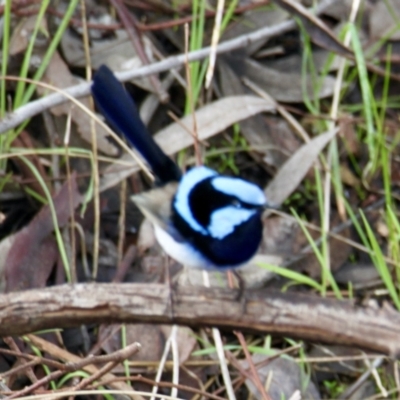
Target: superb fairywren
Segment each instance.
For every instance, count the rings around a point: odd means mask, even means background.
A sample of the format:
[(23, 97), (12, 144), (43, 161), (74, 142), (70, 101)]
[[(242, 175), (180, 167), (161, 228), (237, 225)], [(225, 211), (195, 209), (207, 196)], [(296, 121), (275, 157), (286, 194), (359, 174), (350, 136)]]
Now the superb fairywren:
[(184, 176), (179, 168), (161, 149), (147, 131), (131, 98), (109, 68), (103, 65), (95, 74), (91, 90), (97, 106), (108, 122), (119, 134), (123, 134), (147, 161), (162, 186), (139, 195), (133, 195), (132, 199), (143, 213), (154, 225), (156, 238), (167, 254), (182, 264), (193, 267), (222, 270), (239, 267), (248, 261), (256, 252), (262, 237), (262, 227), (261, 214), (267, 204), (264, 193), (258, 186), (239, 178), (224, 176), (209, 168), (202, 166), (191, 168)]

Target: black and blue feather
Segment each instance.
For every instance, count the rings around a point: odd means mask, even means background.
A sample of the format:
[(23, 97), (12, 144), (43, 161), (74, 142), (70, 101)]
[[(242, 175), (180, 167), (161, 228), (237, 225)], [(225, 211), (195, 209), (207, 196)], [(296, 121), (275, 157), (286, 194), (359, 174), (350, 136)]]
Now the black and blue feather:
[[(262, 237), (262, 226), (261, 215), (266, 203), (263, 191), (255, 185), (239, 178), (228, 177), (220, 175), (215, 171), (203, 166), (193, 168), (183, 176), (179, 168), (161, 149), (147, 131), (131, 98), (120, 83), (106, 66), (102, 66), (96, 73), (92, 87), (92, 93), (98, 108), (113, 128), (128, 139), (131, 144), (139, 151), (149, 164), (160, 183), (179, 182), (178, 188), (172, 200), (167, 225), (158, 236), (160, 243), (168, 254), (185, 264), (206, 268), (227, 269), (242, 265), (252, 257), (257, 250)], [(165, 233), (168, 238), (165, 242)], [(176, 245), (176, 249), (171, 248)]]
[(99, 110), (117, 133), (126, 137), (133, 147), (137, 149), (150, 165), (154, 173), (161, 183), (166, 183), (172, 181), (179, 181), (182, 174), (179, 168), (160, 148), (149, 134), (141, 119), (138, 111), (136, 105), (109, 68), (103, 64), (95, 74), (91, 90), (97, 106)]

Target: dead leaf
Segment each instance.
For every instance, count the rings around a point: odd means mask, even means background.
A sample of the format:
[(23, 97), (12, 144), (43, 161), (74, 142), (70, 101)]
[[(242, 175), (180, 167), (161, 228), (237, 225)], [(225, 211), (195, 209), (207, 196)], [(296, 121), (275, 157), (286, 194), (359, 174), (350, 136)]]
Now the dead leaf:
[(314, 15), (298, 1), (288, 0), (274, 0), (279, 6), (285, 9), (292, 14), (300, 18), (303, 23), (313, 42), (324, 48), (337, 54), (349, 57), (353, 57), (353, 52), (341, 43), (335, 36), (325, 23), (319, 18)]
[[(245, 59), (243, 63), (244, 70), (241, 76), (245, 76), (258, 85), (277, 101), (289, 103), (303, 103), (305, 94), (302, 85), (302, 74), (300, 66), (297, 72), (287, 73), (270, 68), (256, 61), (249, 59)], [(306, 78), (306, 87), (307, 95), (311, 98), (323, 98), (331, 96), (334, 90), (335, 79), (329, 75), (319, 79), (319, 92), (316, 94), (315, 85), (315, 81), (308, 76)]]
[[(179, 365), (187, 361), (194, 350), (198, 347), (196, 337), (192, 329), (183, 326), (179, 326), (177, 330), (176, 337), (176, 341), (178, 349), (179, 361)], [(161, 325), (161, 330), (163, 333), (165, 338), (169, 338), (171, 333), (172, 327), (168, 325)]]
[[(373, 4), (372, 8), (369, 13), (369, 23), (371, 39), (378, 40), (382, 39), (384, 37), (391, 40), (400, 40), (400, 32), (398, 28), (398, 23), (400, 16), (400, 4), (398, 1), (390, 0), (384, 1), (379, 1)], [(387, 35), (390, 31), (391, 34), (388, 38)]]
[(368, 262), (364, 263), (358, 261), (357, 263), (353, 263), (349, 262), (343, 264), (341, 268), (334, 273), (334, 278), (337, 283), (342, 285), (347, 288), (350, 282), (352, 286), (355, 290), (360, 290), (378, 286), (378, 285), (382, 284), (382, 280), (378, 271), (373, 264)]
[[(215, 135), (235, 123), (256, 114), (261, 112), (272, 111), (275, 109), (275, 104), (255, 96), (242, 95), (223, 98), (205, 106), (195, 112), (195, 117), (197, 121), (198, 136), (199, 140), (205, 140)], [(170, 155), (174, 154), (183, 149), (193, 145), (193, 137), (184, 127), (191, 131), (193, 123), (193, 115), (188, 115), (180, 120), (179, 123), (173, 123), (156, 134), (154, 138), (166, 154)], [(117, 164), (111, 166), (106, 169), (100, 185), (101, 191), (105, 190), (115, 185), (133, 173), (139, 170), (138, 164), (134, 161), (130, 155), (125, 155), (120, 159), (125, 163), (130, 161), (132, 165), (128, 168)]]
[[(13, 29), (12, 34), (10, 41), (9, 48), (9, 55), (14, 56), (25, 52), (29, 44), (29, 40), (30, 40), (38, 20), (37, 15), (33, 15), (26, 18), (21, 18), (17, 26)], [(40, 30), (47, 30), (46, 20), (42, 18), (40, 25)]]
[[(291, 154), (299, 147), (300, 143), (287, 123), (278, 115), (263, 115), (259, 114), (239, 122), (242, 134), (250, 146), (257, 150), (249, 154), (258, 162), (265, 162), (267, 165), (279, 168), (287, 158), (287, 154)], [(223, 58), (219, 58), (218, 66), (219, 79), (221, 90), (224, 96), (230, 96), (234, 95), (245, 94), (247, 90), (242, 83), (242, 81), (227, 62)]]
[[(11, 237), (5, 240), (12, 242), (8, 252), (5, 256), (5, 269), (4, 274), (6, 282), (6, 292), (37, 287), (44, 287), (53, 267), (58, 250), (54, 237), (50, 236), (54, 228), (50, 207), (46, 204), (29, 224)], [(83, 199), (78, 190), (75, 175), (72, 175), (70, 181), (66, 181), (61, 189), (53, 198), (54, 205), (58, 220), (59, 227), (63, 226), (67, 223), (70, 216), (70, 210), (76, 208)]]
[(341, 21), (347, 21), (350, 14), (353, 3), (353, 0), (343, 0), (339, 1), (331, 1), (327, 6), (324, 11), (324, 15), (326, 15), (334, 19)]
[[(171, 326), (167, 325), (135, 324), (126, 324), (126, 341), (128, 345), (135, 342), (139, 342), (141, 346), (140, 354), (135, 354), (131, 359), (139, 362), (144, 361), (160, 361), (167, 341), (171, 332)], [(187, 327), (178, 327), (176, 338), (176, 342), (178, 346), (179, 363), (185, 363), (197, 345), (197, 340), (192, 330)], [(111, 353), (121, 348), (121, 335), (118, 330), (111, 338), (106, 341), (102, 347), (107, 353)], [(109, 326), (104, 326), (100, 332), (99, 341), (105, 336), (109, 330)]]
[[(90, 47), (90, 56), (92, 68), (96, 70), (103, 64), (107, 64), (112, 70), (118, 72), (136, 69), (142, 67), (143, 64), (137, 55), (126, 30), (117, 29), (112, 34), (99, 40), (92, 40)], [(63, 54), (66, 58), (69, 65), (82, 68), (86, 68), (86, 60), (85, 51), (82, 45), (82, 38), (78, 37), (75, 33), (67, 29), (63, 36), (61, 43)], [(138, 86), (149, 92), (153, 92), (154, 88), (150, 83), (148, 77), (134, 79), (133, 82)], [(152, 55), (152, 46), (147, 38), (143, 35), (143, 44), (147, 55), (151, 63), (155, 61)]]
[[(229, 24), (221, 39), (221, 42), (238, 37), (245, 34), (248, 34), (261, 28), (267, 26), (272, 27), (288, 19), (288, 13), (281, 9), (259, 8), (257, 9), (248, 11), (231, 24)], [(254, 54), (270, 40), (270, 38), (265, 38), (252, 43), (244, 49), (246, 56)]]
[(266, 196), (270, 204), (277, 206), (283, 203), (298, 186), (316, 160), (321, 151), (336, 134), (337, 130), (335, 130), (324, 133), (314, 138), (309, 142), (300, 147), (286, 162), (280, 169), (272, 180), (268, 185), (265, 191)]
[[(278, 71), (289, 73), (299, 72), (299, 67), (302, 62), (302, 55), (297, 53), (293, 53), (295, 54), (290, 54), (284, 57), (268, 60), (268, 67)], [(312, 57), (312, 64), (318, 72), (326, 73), (327, 64), (328, 58), (332, 57), (332, 53), (326, 50), (317, 48), (313, 50), (311, 57)], [(339, 67), (341, 59), (341, 56), (333, 56), (333, 60), (329, 63), (329, 67), (328, 71), (331, 72), (337, 71)]]
[[(265, 388), (271, 400), (279, 400), (283, 398), (289, 399), (296, 391), (300, 391), (303, 399), (313, 400), (317, 400), (321, 398), (319, 393), (316, 387), (312, 381), (306, 380), (302, 372), (298, 363), (288, 356), (272, 359), (268, 361), (269, 357), (261, 354), (253, 354), (252, 358), (253, 364), (263, 363), (263, 365), (257, 369), (261, 382), (264, 386), (269, 381), (269, 385)], [(262, 397), (252, 379), (247, 378), (245, 383), (254, 398), (259, 399)], [(244, 360), (239, 362), (242, 368), (249, 369), (248, 361)]]
[(361, 184), (361, 180), (357, 177), (348, 165), (344, 163), (340, 163), (340, 176), (343, 183), (344, 184), (350, 186), (357, 187)]

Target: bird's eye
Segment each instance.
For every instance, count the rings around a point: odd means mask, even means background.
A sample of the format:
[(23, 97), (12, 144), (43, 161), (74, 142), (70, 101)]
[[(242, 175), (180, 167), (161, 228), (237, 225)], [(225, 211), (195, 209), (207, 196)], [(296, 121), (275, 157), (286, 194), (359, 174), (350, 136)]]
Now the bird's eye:
[(240, 202), (236, 199), (234, 199), (234, 201), (233, 199), (231, 203), (232, 205), (233, 206), (237, 208), (240, 208), (241, 206)]

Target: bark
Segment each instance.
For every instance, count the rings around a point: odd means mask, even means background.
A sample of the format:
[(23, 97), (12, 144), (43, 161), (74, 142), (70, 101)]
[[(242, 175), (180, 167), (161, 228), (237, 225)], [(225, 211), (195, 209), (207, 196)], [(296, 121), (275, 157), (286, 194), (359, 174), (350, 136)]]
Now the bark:
[(150, 323), (179, 324), (194, 327), (214, 326), (223, 330), (228, 329), (288, 336), (309, 341), (338, 344), (358, 347), (387, 354), (393, 357), (400, 356), (400, 314), (388, 305), (381, 307), (355, 305), (349, 301), (341, 301), (303, 294), (260, 291), (245, 293), (240, 301), (236, 299), (237, 291), (229, 289), (208, 289), (201, 287), (172, 288), (166, 285), (156, 284), (79, 284), (59, 286), (0, 295), (0, 336), (19, 335), (48, 328), (62, 328), (91, 323)]

